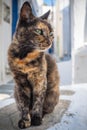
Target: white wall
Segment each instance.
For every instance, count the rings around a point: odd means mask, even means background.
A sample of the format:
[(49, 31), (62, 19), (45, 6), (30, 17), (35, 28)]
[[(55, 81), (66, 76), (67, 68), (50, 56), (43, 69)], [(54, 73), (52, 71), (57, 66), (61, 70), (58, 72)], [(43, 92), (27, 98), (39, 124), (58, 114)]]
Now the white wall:
[[(7, 57), (7, 53), (8, 47), (11, 42), (11, 21), (12, 23), (11, 17), (12, 13), (11, 15), (12, 10), (11, 12), (12, 8), (12, 3), (11, 2), (13, 1), (9, 0), (3, 0), (2, 2), (2, 23), (0, 25), (0, 41), (1, 39), (0, 45), (0, 49), (1, 49), (0, 53), (1, 57), (0, 59), (1, 65), (0, 63), (1, 68), (0, 66), (1, 70), (0, 71), (1, 76), (0, 77), (1, 77), (1, 81), (5, 82), (5, 74), (6, 68), (8, 65)], [(4, 10), (3, 6), (5, 6), (3, 4), (5, 4), (10, 7), (10, 23), (7, 23), (6, 20), (5, 22), (3, 18), (4, 16)]]
[(43, 15), (42, 14), (42, 8), (43, 0), (32, 0), (33, 8), (35, 9), (37, 16)]
[(64, 58), (62, 57), (67, 56), (67, 58), (69, 58), (71, 54), (71, 37), (70, 30), (71, 32), (70, 27), (70, 6), (69, 2), (70, 4), (69, 0), (57, 0), (56, 7), (56, 18), (57, 16), (56, 21), (56, 28), (57, 32), (56, 30), (57, 36), (55, 36), (59, 38), (59, 42), (58, 44), (59, 48), (58, 52), (59, 50), (58, 56), (59, 54), (59, 58)]
[(72, 67), (72, 62), (70, 59), (69, 61), (63, 62), (59, 62), (58, 65), (58, 69), (60, 76), (60, 86), (64, 85), (62, 86), (67, 85), (73, 84), (72, 83), (72, 70), (71, 65)]
[(73, 9), (74, 13), (74, 48), (75, 50), (83, 46), (84, 46), (85, 42), (84, 44), (84, 33), (85, 23), (86, 9), (86, 2), (87, 0), (81, 0), (77, 1), (79, 0), (74, 0), (74, 11)]
[(2, 28), (1, 23), (2, 25), (2, 0), (0, 2), (0, 83), (2, 79), (2, 72), (1, 74), (2, 70), (2, 63), (1, 65), (2, 61), (2, 34), (1, 36), (2, 31), (1, 33)]
[(87, 83), (87, 46), (85, 46), (81, 48), (76, 52), (75, 57), (75, 62), (74, 71), (75, 69), (74, 76), (74, 83)]
[[(56, 46), (57, 44), (56, 49), (56, 55), (60, 58), (64, 57), (63, 56), (63, 32), (62, 21), (63, 17), (62, 19), (62, 14), (60, 10), (61, 10), (61, 6), (62, 2), (59, 0), (57, 0), (56, 3), (56, 25), (55, 23), (56, 29), (55, 33), (56, 41)], [(61, 3), (60, 4), (60, 2), (61, 2)]]
[(71, 29), (71, 37), (72, 41), (71, 39), (72, 45), (72, 78), (73, 76), (72, 81), (74, 83), (87, 83), (87, 70), (86, 72), (87, 68), (87, 47), (85, 46), (87, 43), (85, 43), (85, 28), (87, 28), (87, 23), (85, 23), (86, 21), (86, 13), (87, 0), (81, 0), (79, 1), (75, 0), (71, 0), (71, 26), (72, 24)]

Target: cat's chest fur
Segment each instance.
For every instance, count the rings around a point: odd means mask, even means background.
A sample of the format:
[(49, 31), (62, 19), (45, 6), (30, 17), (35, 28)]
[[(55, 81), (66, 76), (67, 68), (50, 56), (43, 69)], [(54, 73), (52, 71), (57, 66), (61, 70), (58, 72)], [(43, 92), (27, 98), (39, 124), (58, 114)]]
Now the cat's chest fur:
[(40, 53), (36, 51), (33, 51), (35, 52), (29, 53), (26, 55), (27, 56), (22, 59), (18, 58), (15, 58), (13, 61), (14, 66), (17, 68), (17, 71), (22, 71), (20, 72), (27, 74), (25, 73), (34, 72), (36, 71), (37, 72), (43, 69), (46, 70), (46, 62), (45, 55), (42, 53)]

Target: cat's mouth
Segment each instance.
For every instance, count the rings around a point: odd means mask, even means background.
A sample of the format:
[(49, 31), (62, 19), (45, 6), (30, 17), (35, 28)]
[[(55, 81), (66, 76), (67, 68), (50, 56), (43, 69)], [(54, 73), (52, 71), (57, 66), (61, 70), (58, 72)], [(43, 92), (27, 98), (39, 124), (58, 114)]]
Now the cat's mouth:
[(38, 50), (42, 52), (47, 51), (50, 47), (51, 49), (52, 44), (50, 44), (50, 45), (45, 47), (41, 47), (37, 48)]

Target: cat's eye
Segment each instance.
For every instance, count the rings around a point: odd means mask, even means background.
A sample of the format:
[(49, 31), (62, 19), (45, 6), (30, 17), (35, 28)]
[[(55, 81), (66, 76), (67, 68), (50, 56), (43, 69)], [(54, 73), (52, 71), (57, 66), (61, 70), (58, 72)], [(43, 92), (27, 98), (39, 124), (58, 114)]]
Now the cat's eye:
[(40, 29), (36, 29), (34, 32), (39, 35), (43, 35), (43, 31)]

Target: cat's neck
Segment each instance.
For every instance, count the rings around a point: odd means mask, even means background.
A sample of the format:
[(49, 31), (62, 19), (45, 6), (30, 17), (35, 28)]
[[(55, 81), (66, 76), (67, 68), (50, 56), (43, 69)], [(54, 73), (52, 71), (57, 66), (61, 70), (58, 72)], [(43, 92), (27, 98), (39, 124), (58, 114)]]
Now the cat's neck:
[(35, 50), (35, 51), (28, 53), (26, 57), (27, 58), (31, 60), (35, 59), (39, 57), (43, 57), (45, 54), (46, 53), (42, 52)]

